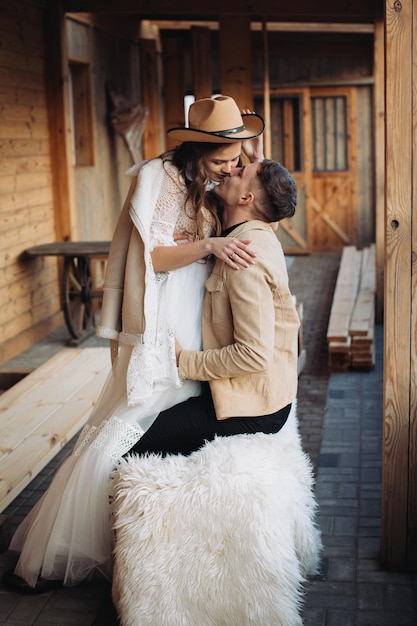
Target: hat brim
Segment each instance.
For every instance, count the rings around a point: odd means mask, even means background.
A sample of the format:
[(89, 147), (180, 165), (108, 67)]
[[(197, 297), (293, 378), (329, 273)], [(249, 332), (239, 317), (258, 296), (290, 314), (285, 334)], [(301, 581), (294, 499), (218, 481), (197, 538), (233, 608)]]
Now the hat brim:
[(256, 114), (249, 114), (241, 114), (244, 121), (245, 129), (240, 132), (223, 135), (218, 135), (210, 132), (182, 127), (169, 129), (167, 133), (171, 139), (181, 142), (224, 143), (233, 143), (257, 137), (265, 130), (265, 123), (262, 117)]

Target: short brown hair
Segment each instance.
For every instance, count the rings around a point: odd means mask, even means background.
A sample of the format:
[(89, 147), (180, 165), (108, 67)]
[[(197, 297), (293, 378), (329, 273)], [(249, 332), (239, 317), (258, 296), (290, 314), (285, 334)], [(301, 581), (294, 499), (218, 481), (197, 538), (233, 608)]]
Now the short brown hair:
[(262, 215), (262, 219), (269, 222), (275, 222), (293, 216), (296, 210), (297, 198), (297, 187), (292, 177), (287, 169), (278, 162), (268, 159), (264, 159), (259, 168), (258, 175), (261, 185), (259, 201), (255, 203), (257, 211)]

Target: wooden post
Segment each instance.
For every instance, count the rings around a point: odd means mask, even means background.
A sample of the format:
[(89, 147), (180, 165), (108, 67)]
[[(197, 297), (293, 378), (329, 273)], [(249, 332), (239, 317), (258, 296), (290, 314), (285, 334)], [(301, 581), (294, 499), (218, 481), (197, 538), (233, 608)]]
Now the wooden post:
[(415, 333), (417, 313), (411, 302), (417, 298), (416, 262), (412, 244), (416, 247), (417, 232), (416, 215), (416, 192), (413, 186), (417, 173), (417, 165), (413, 158), (416, 148), (417, 107), (415, 102), (417, 78), (413, 72), (413, 60), (417, 51), (416, 38), (417, 9), (413, 0), (397, 2), (386, 0), (386, 102), (386, 235), (384, 325), (384, 414), (383, 437), (382, 514), (381, 558), (385, 565), (393, 569), (415, 568), (417, 564), (417, 530), (416, 526), (417, 480), (416, 466), (417, 426), (416, 422), (417, 344)]
[[(409, 439), (410, 443), (409, 454), (409, 484), (408, 517), (408, 531), (407, 554), (409, 569), (417, 570), (417, 492), (416, 488), (417, 482), (417, 339), (416, 335), (417, 323), (417, 261), (416, 257), (417, 245), (417, 118), (417, 78), (416, 69), (417, 47), (417, 8), (416, 3), (410, 0), (412, 11), (412, 38), (411, 59), (414, 67), (410, 69), (413, 79), (411, 90), (413, 99), (411, 109), (412, 115), (410, 133), (412, 144), (412, 159), (410, 172), (411, 178), (410, 184), (412, 192), (410, 207), (410, 216), (412, 228), (411, 237), (411, 283), (410, 322), (411, 340), (410, 344), (411, 352), (410, 356), (411, 360), (410, 409), (409, 407), (410, 424)], [(402, 311), (398, 311), (399, 316)]]
[(161, 143), (160, 108), (159, 91), (159, 76), (156, 43), (155, 39), (141, 38), (139, 42), (140, 55), (141, 83), (141, 88), (142, 104), (148, 111), (148, 117), (143, 136), (143, 155), (144, 159), (149, 159), (158, 156), (163, 150)]
[[(183, 42), (180, 34), (174, 32), (174, 35), (163, 36), (163, 41), (164, 97), (165, 106), (164, 125), (165, 134), (169, 128), (184, 126), (185, 117), (184, 104), (185, 91), (184, 68), (184, 55)], [(165, 135), (167, 148), (175, 147), (177, 143)]]
[(251, 32), (250, 15), (229, 15), (221, 16), (219, 24), (220, 74), (220, 86), (222, 94), (234, 97), (240, 109), (253, 109), (252, 73), (251, 56)]
[(212, 94), (211, 56), (211, 33), (208, 27), (193, 26), (191, 29), (192, 41), (192, 53), (193, 87), (194, 95), (196, 100), (204, 98), (210, 98)]
[(263, 58), (264, 90), (263, 88), (264, 111), (263, 109), (265, 123), (264, 140), (264, 154), (266, 158), (271, 158), (272, 150), (271, 127), (271, 117), (270, 94), (269, 62), (268, 39), (267, 22), (265, 18), (263, 20)]
[(384, 262), (385, 200), (385, 149), (385, 122), (384, 99), (384, 23), (383, 16), (379, 16), (375, 23), (374, 45), (374, 118), (375, 138), (374, 142), (375, 176), (375, 216), (376, 244), (376, 320), (379, 324), (383, 321), (384, 271)]
[(46, 16), (46, 65), (48, 109), (52, 163), (54, 199), (55, 231), (57, 240), (75, 240), (77, 236), (77, 226), (74, 181), (72, 158), (72, 146), (69, 85), (69, 69), (66, 36), (66, 22), (61, 0), (57, 0), (48, 4)]

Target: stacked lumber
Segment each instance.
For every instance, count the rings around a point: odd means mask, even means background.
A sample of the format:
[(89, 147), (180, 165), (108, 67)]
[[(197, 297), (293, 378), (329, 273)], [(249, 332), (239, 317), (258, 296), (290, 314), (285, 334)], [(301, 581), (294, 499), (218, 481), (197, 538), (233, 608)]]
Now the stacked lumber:
[(376, 273), (375, 245), (373, 245), (362, 250), (361, 279), (359, 290), (350, 324), (349, 332), (351, 337), (351, 367), (358, 368), (372, 369), (375, 364), (374, 330), (375, 326), (375, 307)]
[(375, 298), (376, 281), (375, 262), (375, 246), (372, 245), (360, 251), (353, 246), (346, 246), (343, 251), (332, 304), (327, 334), (328, 350), (328, 367), (331, 372), (346, 371), (351, 367), (356, 368), (372, 369), (375, 364), (374, 340)]

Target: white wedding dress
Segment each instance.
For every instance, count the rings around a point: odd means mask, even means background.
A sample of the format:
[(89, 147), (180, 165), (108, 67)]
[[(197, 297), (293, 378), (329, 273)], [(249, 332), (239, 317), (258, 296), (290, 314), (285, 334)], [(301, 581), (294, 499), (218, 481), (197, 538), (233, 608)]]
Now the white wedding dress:
[[(96, 568), (111, 580), (113, 539), (109, 500), (109, 491), (111, 474), (120, 458), (135, 444), (161, 411), (200, 393), (200, 383), (193, 381), (180, 382), (175, 365), (175, 337), (185, 349), (201, 350), (201, 314), (205, 281), (211, 270), (211, 262), (194, 262), (183, 268), (165, 274), (154, 274), (157, 303), (157, 315), (153, 317), (159, 346), (155, 356), (155, 368), (160, 367), (161, 343), (165, 369), (174, 372), (169, 383), (156, 381), (152, 387), (152, 394), (139, 404), (135, 400), (136, 395), (140, 395), (142, 346), (122, 345), (112, 370), (104, 386), (99, 399), (70, 456), (59, 469), (47, 491), (18, 528), (11, 542), (10, 549), (21, 553), (15, 570), (29, 585), (34, 586), (39, 576), (53, 580), (62, 580), (65, 585), (74, 585), (90, 577)], [(178, 179), (175, 168), (168, 166), (152, 220), (149, 236), (150, 250), (157, 244), (174, 245), (174, 234), (195, 231), (195, 221), (189, 218), (183, 208), (184, 186), (179, 192)], [(211, 234), (208, 218), (206, 237)]]

